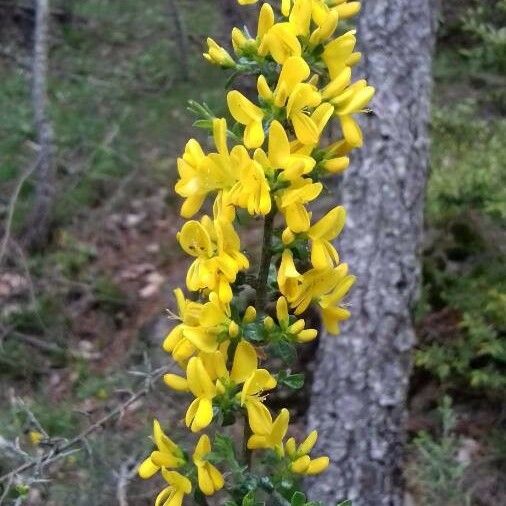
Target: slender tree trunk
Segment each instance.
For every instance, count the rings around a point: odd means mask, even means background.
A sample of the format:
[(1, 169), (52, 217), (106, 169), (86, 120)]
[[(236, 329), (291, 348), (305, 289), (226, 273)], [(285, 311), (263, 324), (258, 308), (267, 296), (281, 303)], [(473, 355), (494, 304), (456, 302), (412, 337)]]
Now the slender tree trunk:
[(23, 242), (29, 247), (41, 247), (48, 241), (51, 213), (55, 192), (55, 174), (53, 150), (53, 129), (47, 113), (47, 83), (50, 9), (49, 11), (49, 0), (35, 0), (36, 13), (34, 33), (32, 99), (38, 147), (38, 165), (36, 171), (36, 182), (33, 206), (26, 221)]
[(180, 64), (181, 78), (184, 81), (189, 81), (188, 46), (188, 39), (185, 26), (181, 14), (180, 10), (175, 0), (168, 0), (167, 4), (169, 20), (173, 30), (171, 30), (170, 37), (174, 36), (176, 40), (176, 46), (179, 54), (178, 56)]
[(399, 506), (403, 504), (403, 447), (405, 440), (406, 397), (411, 365), (411, 352), (415, 339), (412, 323), (412, 310), (417, 294), (420, 275), (419, 257), (423, 223), (422, 218), (428, 159), (428, 126), (431, 80), (431, 60), (435, 36), (435, 0), (365, 0), (359, 20), (359, 36), (365, 60), (359, 73), (366, 76), (378, 91), (372, 106), (374, 113), (364, 121), (365, 146), (345, 176), (342, 186), (342, 199), (348, 212), (348, 221), (341, 243), (341, 257), (359, 278), (350, 300), (352, 316), (340, 337), (323, 336), (318, 351), (308, 423), (319, 430), (319, 447), (328, 454), (333, 462), (328, 472), (309, 484), (311, 497), (332, 506), (338, 500), (351, 499), (354, 506)]
[[(237, 0), (220, 0), (219, 4), (222, 10), (224, 21), (224, 28), (225, 36), (229, 38), (232, 28), (237, 27), (243, 29), (246, 22), (245, 13), (247, 10), (244, 6), (240, 6), (237, 4)], [(251, 29), (256, 30), (256, 27), (250, 27)]]

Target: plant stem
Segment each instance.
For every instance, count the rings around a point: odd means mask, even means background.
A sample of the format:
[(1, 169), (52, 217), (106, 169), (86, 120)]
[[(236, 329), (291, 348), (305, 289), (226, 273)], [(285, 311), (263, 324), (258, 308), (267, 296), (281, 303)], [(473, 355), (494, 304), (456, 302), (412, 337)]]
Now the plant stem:
[(256, 310), (260, 317), (264, 314), (267, 303), (267, 286), (268, 278), (272, 256), (272, 240), (274, 220), (277, 210), (274, 203), (270, 212), (265, 216), (264, 223), (263, 240), (261, 260), (256, 287)]
[(250, 437), (252, 433), (248, 422), (248, 418), (246, 415), (244, 419), (243, 437), (242, 446), (243, 454), (243, 458), (245, 463), (248, 467), (251, 471), (252, 457), (252, 452), (248, 448), (247, 444)]

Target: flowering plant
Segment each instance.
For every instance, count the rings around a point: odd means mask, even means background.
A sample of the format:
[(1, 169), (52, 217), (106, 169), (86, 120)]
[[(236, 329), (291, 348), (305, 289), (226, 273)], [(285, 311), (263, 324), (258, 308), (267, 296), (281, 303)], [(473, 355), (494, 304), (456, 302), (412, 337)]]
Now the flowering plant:
[[(158, 421), (154, 421), (153, 438), (156, 448), (139, 467), (139, 475), (146, 479), (160, 472), (167, 484), (156, 499), (155, 506), (180, 506), (190, 493), (198, 504), (208, 504), (208, 496), (228, 493), (228, 506), (265, 504), (266, 495), (279, 504), (311, 505), (299, 488), (300, 476), (323, 473), (329, 464), (328, 457), (311, 455), (318, 436), (314, 430), (301, 442), (287, 436), (290, 414), (284, 407), (274, 416), (266, 404), (268, 393), (281, 385), (300, 389), (304, 374), (293, 374), (289, 368), (298, 345), (316, 339), (317, 329), (307, 328), (303, 315), (310, 306), (318, 308), (328, 334), (339, 334), (339, 324), (351, 315), (341, 302), (355, 281), (332, 244), (345, 224), (345, 209), (337, 205), (316, 221), (307, 206), (321, 195), (326, 177), (343, 172), (349, 165), (348, 153), (362, 145), (362, 134), (354, 116), (363, 111), (375, 92), (363, 79), (351, 84), (351, 69), (361, 58), (355, 50), (355, 30), (342, 30), (338, 23), (359, 13), (360, 2), (343, 0), (282, 0), (277, 10), (265, 1), (259, 10), (256, 36), (235, 27), (232, 31), (233, 55), (210, 38), (204, 58), (238, 75), (256, 76), (257, 97), (253, 100), (237, 90), (228, 91), (227, 102), (232, 121), (216, 117), (206, 104), (191, 103), (191, 109), (199, 115), (196, 125), (211, 131), (215, 147), (208, 154), (196, 139), (189, 140), (178, 163), (179, 179), (174, 189), (184, 200), (180, 213), (187, 221), (176, 236), (182, 249), (193, 258), (185, 279), (189, 297), (179, 288), (174, 291), (178, 307), (177, 324), (167, 336), (162, 346), (181, 368), (181, 374), (166, 374), (163, 379), (168, 387), (189, 394), (192, 399), (186, 410), (185, 424), (192, 433), (200, 434), (192, 454), (167, 437)], [(241, 240), (235, 229), (241, 213), (264, 219), (260, 264), (256, 275), (250, 272), (250, 261), (241, 249)], [(243, 422), (244, 428), (242, 451), (236, 449), (234, 439), (220, 428)], [(333, 142), (323, 142), (325, 131), (337, 119), (342, 135)], [(209, 197), (214, 199), (212, 214), (193, 219)], [(273, 367), (268, 357), (280, 357), (282, 366)], [(239, 4), (254, 4), (257, 0), (238, 0)]]

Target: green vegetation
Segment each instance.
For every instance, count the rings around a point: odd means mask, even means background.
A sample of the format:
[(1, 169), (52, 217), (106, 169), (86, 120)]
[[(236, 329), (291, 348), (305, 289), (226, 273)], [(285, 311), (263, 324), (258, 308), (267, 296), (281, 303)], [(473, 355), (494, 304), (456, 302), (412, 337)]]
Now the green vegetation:
[[(500, 74), (504, 60), (504, 29), (501, 20), (506, 14), (506, 2), (501, 1), (496, 8), (486, 3), (461, 14), (459, 27), (454, 27), (453, 37), (461, 42), (448, 45), (439, 53), (435, 63), (436, 86), (432, 125), (432, 160), (427, 199), (428, 242), (424, 258), (424, 292), (419, 312), (422, 330), (420, 348), (416, 356), (416, 364), (434, 374), (446, 388), (472, 387), (494, 395), (504, 391), (506, 383), (506, 267), (504, 246), (506, 237), (506, 143), (506, 119), (502, 113), (502, 101), (497, 84), (503, 80)], [(439, 335), (437, 329), (431, 328), (434, 315), (446, 316), (446, 330)], [(495, 39), (495, 44), (484, 36), (485, 32)], [(461, 49), (462, 36), (466, 42), (466, 50)]]
[(460, 462), (457, 457), (460, 446), (460, 440), (455, 431), (456, 419), (449, 396), (444, 398), (437, 411), (440, 418), (441, 432), (437, 438), (426, 432), (420, 432), (414, 440), (413, 444), (415, 451), (415, 465), (411, 467), (412, 479), (418, 488), (422, 505), (443, 506), (465, 506), (471, 504), (469, 494), (464, 487), (464, 477), (467, 464)]

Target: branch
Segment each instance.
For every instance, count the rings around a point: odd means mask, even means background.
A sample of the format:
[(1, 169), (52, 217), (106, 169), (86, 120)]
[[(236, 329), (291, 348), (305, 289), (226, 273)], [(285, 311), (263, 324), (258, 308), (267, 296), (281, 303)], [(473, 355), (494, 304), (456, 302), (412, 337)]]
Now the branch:
[(134, 394), (126, 401), (73, 438), (64, 442), (57, 444), (50, 450), (37, 459), (23, 464), (4, 475), (0, 477), (0, 483), (12, 480), (14, 476), (37, 466), (42, 467), (59, 459), (68, 454), (66, 452), (75, 446), (84, 442), (88, 435), (97, 430), (110, 421), (123, 413), (126, 408), (149, 393), (152, 387), (163, 375), (169, 371), (168, 367), (164, 367), (154, 371), (147, 376), (145, 382), (144, 387)]
[(265, 216), (264, 223), (264, 227), (262, 251), (261, 261), (256, 286), (256, 308), (259, 315), (264, 315), (267, 302), (267, 288), (268, 278), (272, 256), (272, 236), (275, 216), (277, 211), (275, 204), (273, 202), (273, 206), (270, 212)]
[(15, 209), (20, 192), (23, 186), (26, 181), (37, 167), (39, 163), (39, 156), (23, 173), (19, 179), (10, 200), (8, 208), (7, 221), (6, 221), (4, 233), (0, 245), (0, 266), (2, 263), (10, 238), (12, 223)]

